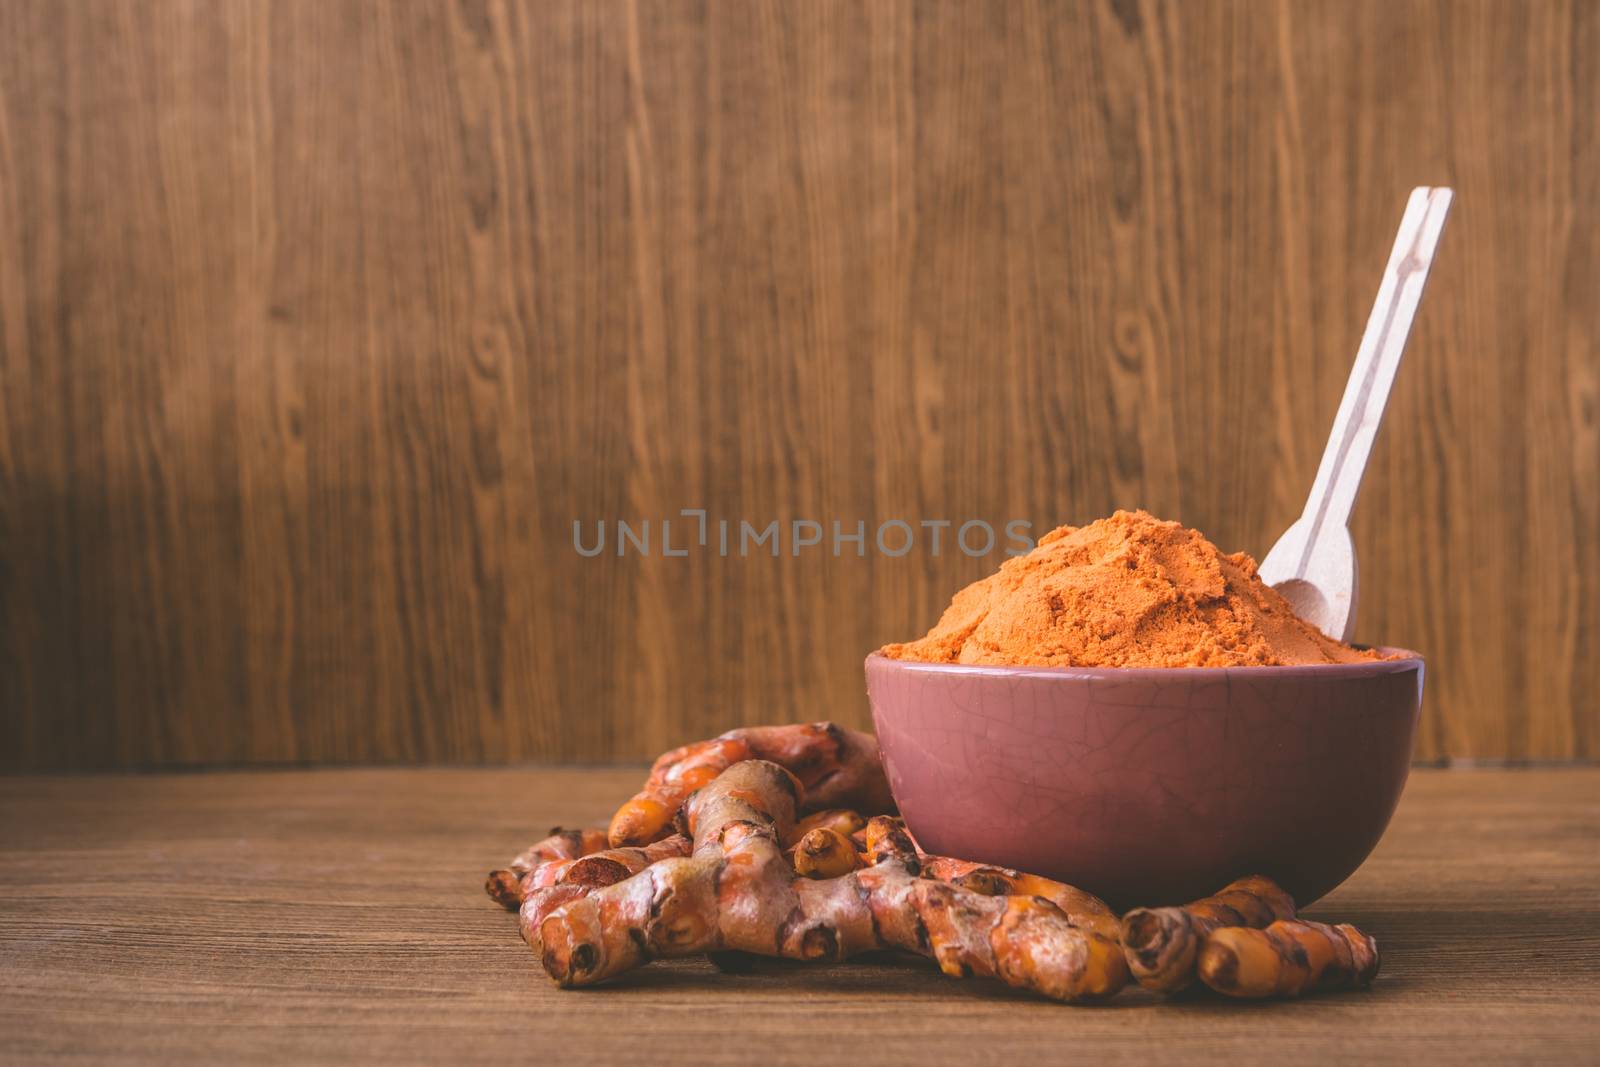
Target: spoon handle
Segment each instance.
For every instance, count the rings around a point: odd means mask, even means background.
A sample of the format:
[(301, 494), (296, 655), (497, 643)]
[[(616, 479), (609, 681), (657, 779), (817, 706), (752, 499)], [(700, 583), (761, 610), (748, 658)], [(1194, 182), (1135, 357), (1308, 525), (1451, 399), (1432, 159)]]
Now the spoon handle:
[(1343, 528), (1348, 521), (1452, 201), (1450, 188), (1418, 187), (1411, 194), (1369, 320), (1302, 518), (1308, 525), (1305, 553), (1308, 558), (1324, 530)]

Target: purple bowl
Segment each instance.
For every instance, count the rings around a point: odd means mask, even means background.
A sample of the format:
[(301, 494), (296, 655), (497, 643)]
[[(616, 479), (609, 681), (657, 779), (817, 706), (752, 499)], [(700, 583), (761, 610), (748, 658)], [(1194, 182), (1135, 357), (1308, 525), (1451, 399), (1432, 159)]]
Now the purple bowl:
[(868, 693), (890, 784), (909, 829), (926, 851), (1044, 874), (1094, 892), (1118, 907), (1180, 903), (1209, 894), (1236, 877), (1255, 872), (1271, 876), (1303, 907), (1335, 888), (1365, 860), (1388, 824), (1407, 778), (1423, 683), (1423, 660), (1413, 651), (1382, 649), (1403, 658), (1353, 664), (1236, 668), (1071, 668), (962, 666), (892, 660), (875, 653), (866, 659)]

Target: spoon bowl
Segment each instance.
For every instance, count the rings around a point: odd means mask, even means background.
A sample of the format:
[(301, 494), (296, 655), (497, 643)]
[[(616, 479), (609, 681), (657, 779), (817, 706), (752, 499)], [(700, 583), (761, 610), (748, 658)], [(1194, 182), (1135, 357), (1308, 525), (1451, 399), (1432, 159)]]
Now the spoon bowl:
[(1297, 616), (1336, 640), (1348, 643), (1353, 637), (1358, 599), (1358, 573), (1353, 541), (1347, 527), (1342, 525), (1325, 531), (1314, 544), (1312, 521), (1302, 517), (1285, 532), (1261, 563), (1260, 572), (1264, 580), (1285, 597)]

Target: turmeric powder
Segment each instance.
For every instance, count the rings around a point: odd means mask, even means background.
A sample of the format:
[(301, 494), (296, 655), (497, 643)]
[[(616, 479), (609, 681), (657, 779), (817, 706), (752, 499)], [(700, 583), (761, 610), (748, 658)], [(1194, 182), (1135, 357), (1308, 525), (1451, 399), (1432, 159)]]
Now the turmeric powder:
[(1285, 599), (1259, 579), (1256, 562), (1245, 553), (1224, 554), (1200, 533), (1141, 511), (1123, 511), (1080, 528), (1063, 526), (1043, 536), (1031, 553), (1007, 561), (997, 572), (959, 591), (932, 631), (916, 641), (886, 645), (880, 652), (890, 658), (937, 663), (1099, 667), (1227, 667), (1356, 662), (1378, 656), (1332, 640), (1296, 616)]

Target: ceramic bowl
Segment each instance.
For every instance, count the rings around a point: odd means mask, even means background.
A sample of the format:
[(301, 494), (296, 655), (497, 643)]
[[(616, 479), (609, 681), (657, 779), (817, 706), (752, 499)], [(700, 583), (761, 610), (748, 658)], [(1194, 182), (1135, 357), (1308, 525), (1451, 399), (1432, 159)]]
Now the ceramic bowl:
[(911, 832), (927, 851), (1044, 874), (1094, 892), (1118, 907), (1179, 903), (1209, 894), (1236, 877), (1257, 872), (1275, 878), (1304, 907), (1354, 873), (1384, 832), (1407, 780), (1425, 669), (1421, 656), (1405, 650), (1383, 649), (1397, 658), (1353, 664), (1239, 668), (1102, 669), (962, 666), (896, 661), (874, 653), (866, 660), (867, 689), (891, 787)]

